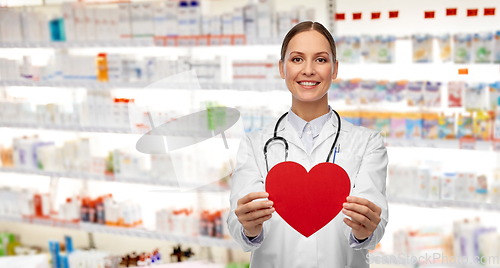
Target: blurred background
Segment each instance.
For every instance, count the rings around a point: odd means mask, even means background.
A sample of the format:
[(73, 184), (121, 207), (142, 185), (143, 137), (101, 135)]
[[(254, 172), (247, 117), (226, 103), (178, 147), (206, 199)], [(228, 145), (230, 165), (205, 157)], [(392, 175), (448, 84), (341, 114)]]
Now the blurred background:
[[(0, 0), (0, 267), (127, 267), (153, 265), (160, 267), (247, 267), (250, 257), (229, 236), (225, 222), (228, 212), (232, 165), (242, 134), (261, 129), (291, 107), (290, 95), (279, 75), (278, 68), (281, 41), (288, 30), (301, 20), (321, 21), (335, 37), (339, 66), (338, 77), (329, 90), (330, 105), (351, 123), (380, 131), (384, 135), (389, 155), (387, 187), (390, 215), (384, 238), (370, 254), (371, 267), (499, 267), (500, 189), (500, 19), (498, 0), (315, 0), (83, 1), (35, 0)], [(181, 150), (162, 154), (144, 154), (135, 149), (142, 135), (161, 125), (180, 118), (202, 130), (214, 130), (214, 122), (225, 127), (222, 137), (229, 156), (210, 161)], [(233, 125), (229, 114), (219, 112), (195, 124), (184, 116), (216, 107), (234, 107), (241, 113)], [(188, 181), (187, 191), (180, 191), (179, 174), (195, 181)], [(190, 187), (197, 179), (205, 182), (202, 187)]]

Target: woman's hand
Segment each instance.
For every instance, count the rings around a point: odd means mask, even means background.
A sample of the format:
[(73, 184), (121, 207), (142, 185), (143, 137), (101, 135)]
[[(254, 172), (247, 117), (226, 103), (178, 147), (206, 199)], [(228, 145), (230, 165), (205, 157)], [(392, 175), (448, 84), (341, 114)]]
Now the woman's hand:
[(264, 201), (260, 201), (252, 202), (253, 200), (262, 198), (266, 198), (270, 195), (265, 192), (254, 192), (250, 193), (238, 200), (236, 209), (235, 213), (239, 221), (242, 225), (244, 229), (245, 234), (250, 237), (255, 237), (259, 235), (262, 231), (262, 226), (264, 221), (268, 220), (272, 217), (272, 213), (276, 210), (272, 206), (273, 202), (268, 200)]
[(347, 216), (351, 217), (351, 220), (344, 218), (345, 223), (352, 228), (352, 232), (356, 239), (363, 240), (371, 236), (377, 227), (380, 221), (381, 208), (366, 199), (358, 197), (351, 196), (347, 197), (347, 202), (343, 204), (343, 208), (342, 212)]

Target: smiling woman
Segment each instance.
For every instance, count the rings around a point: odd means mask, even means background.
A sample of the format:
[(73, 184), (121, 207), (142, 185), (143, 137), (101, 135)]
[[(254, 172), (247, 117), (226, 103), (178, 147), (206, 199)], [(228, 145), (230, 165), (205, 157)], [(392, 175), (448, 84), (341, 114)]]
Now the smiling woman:
[(307, 121), (309, 121), (321, 115), (328, 113), (328, 102), (327, 93), (333, 80), (337, 78), (338, 63), (336, 60), (336, 49), (334, 41), (327, 29), (317, 22), (304, 22), (293, 28), (285, 37), (281, 51), (281, 58), (279, 64), (280, 73), (292, 95), (292, 111), (297, 115)]
[[(292, 96), (292, 104), (289, 110), (275, 122), (259, 131), (249, 133), (242, 141), (238, 152), (236, 168), (232, 175), (231, 208), (227, 221), (230, 233), (245, 251), (252, 251), (250, 267), (369, 267), (366, 257), (369, 249), (373, 249), (382, 238), (388, 221), (388, 208), (385, 193), (388, 160), (386, 148), (382, 137), (378, 132), (353, 125), (341, 118), (328, 104), (328, 91), (333, 80), (337, 77), (338, 65), (334, 40), (326, 28), (316, 22), (306, 21), (296, 25), (287, 34), (282, 45), (279, 70)], [(284, 191), (290, 187), (265, 188), (266, 180), (272, 182), (274, 178), (293, 186), (294, 192), (292, 199), (284, 199), (275, 191)], [(341, 183), (339, 174), (334, 172), (314, 173), (314, 167), (331, 165), (344, 171), (350, 183)], [(346, 185), (349, 196), (330, 193), (324, 189), (332, 189), (332, 183), (336, 189)], [(293, 176), (288, 175), (295, 163), (304, 168), (304, 176), (294, 171)], [(288, 216), (290, 211), (297, 217), (301, 217), (299, 226)], [(302, 222), (312, 229), (305, 234), (301, 230)], [(303, 179), (311, 174), (316, 174), (312, 180)], [(302, 180), (315, 185), (299, 184)], [(315, 205), (305, 207), (310, 201)], [(277, 148), (282, 143), (285, 149)], [(331, 215), (323, 221), (326, 214)]]

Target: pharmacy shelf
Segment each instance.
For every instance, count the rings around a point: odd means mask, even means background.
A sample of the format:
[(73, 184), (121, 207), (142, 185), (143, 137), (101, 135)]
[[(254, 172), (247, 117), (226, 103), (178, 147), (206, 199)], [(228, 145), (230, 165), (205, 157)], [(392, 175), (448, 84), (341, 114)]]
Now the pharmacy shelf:
[(414, 206), (434, 208), (440, 208), (445, 207), (456, 208), (473, 209), (477, 210), (478, 209), (490, 211), (500, 211), (500, 204), (492, 203), (473, 202), (469, 201), (449, 200), (425, 200), (413, 199), (401, 197), (387, 196), (388, 202), (396, 204), (402, 204)]
[[(460, 141), (457, 139), (448, 140), (432, 139), (416, 139), (412, 140), (404, 139), (384, 138), (387, 147), (412, 147), (431, 148), (454, 149), (460, 149)], [(493, 141), (475, 141), (475, 150), (484, 151), (491, 151), (493, 148)]]
[(126, 128), (114, 128), (106, 127), (84, 126), (74, 126), (52, 125), (44, 125), (25, 123), (0, 123), (0, 127), (11, 128), (26, 128), (30, 129), (51, 130), (64, 131), (85, 132), (108, 133), (112, 133), (131, 134), (130, 130)]
[(32, 224), (36, 226), (41, 225), (46, 226), (79, 230), (91, 233), (103, 233), (116, 235), (129, 236), (169, 241), (182, 244), (193, 244), (210, 247), (222, 247), (227, 248), (238, 249), (242, 248), (237, 243), (232, 240), (227, 240), (210, 237), (200, 236), (197, 237), (158, 233), (153, 231), (137, 228), (113, 227), (104, 225), (81, 222), (74, 222), (58, 220), (47, 218), (41, 218), (16, 215), (18, 216), (8, 215), (0, 215), (0, 221), (8, 222)]
[[(82, 172), (65, 172), (47, 171), (32, 169), (25, 169), (5, 167), (1, 167), (0, 172), (9, 173), (23, 174), (28, 175), (33, 175), (63, 178), (71, 178), (85, 180), (108, 181), (113, 182), (132, 183), (153, 185), (162, 186), (166, 186), (170, 187), (179, 188), (178, 181), (165, 180), (158, 178), (157, 179), (144, 177), (121, 177), (99, 174), (94, 174)], [(220, 186), (208, 185), (200, 186), (196, 185), (196, 186), (189, 187), (189, 185), (185, 185), (186, 188), (195, 190), (200, 191), (208, 191), (215, 192), (228, 191), (229, 188)]]
[(151, 37), (150, 39), (134, 39), (124, 40), (102, 41), (76, 41), (54, 42), (0, 42), (0, 48), (81, 48), (104, 47), (150, 47), (154, 46), (154, 41)]
[[(222, 48), (235, 47), (246, 48), (250, 46), (280, 46), (282, 42), (281, 38), (274, 37), (266, 38), (260, 38), (254, 41), (249, 40), (246, 44), (239, 44), (231, 45), (227, 44), (203, 46), (189, 46), (185, 45), (171, 46), (165, 46), (162, 39), (157, 39), (149, 38), (144, 38), (129, 39), (115, 40), (89, 41), (69, 41), (53, 42), (49, 41), (41, 42), (0, 42), (0, 48), (79, 48), (90, 48), (113, 47), (117, 48), (124, 47), (156, 47), (170, 49), (217, 48), (222, 47)], [(177, 38), (178, 42), (184, 39)]]
[[(96, 89), (100, 90), (120, 88), (134, 88), (138, 89), (145, 88), (157, 81), (149, 82), (105, 82), (91, 81), (73, 80), (51, 81), (36, 81), (25, 79), (27, 80), (4, 80), (0, 81), (0, 86), (44, 87), (67, 88), (77, 88)], [(286, 84), (282, 81), (257, 82), (257, 81), (253, 83), (249, 82), (245, 83), (238, 82), (234, 83), (212, 83), (202, 82), (198, 85), (193, 83), (168, 83), (169, 86), (160, 88), (156, 86), (147, 89), (152, 89), (156, 90), (161, 89), (171, 90), (171, 89), (194, 90), (198, 89), (209, 90), (230, 90), (255, 91), (286, 90)]]
[[(4, 123), (0, 122), (0, 127), (11, 128), (23, 128), (45, 130), (67, 131), (80, 132), (110, 133), (131, 134), (131, 131), (127, 128), (115, 128), (91, 126), (72, 126), (50, 125), (43, 125), (28, 123)], [(389, 147), (411, 147), (430, 148), (453, 149), (460, 149), (460, 140), (454, 140), (424, 139), (416, 140), (385, 138), (385, 144)], [(491, 151), (494, 147), (494, 141), (475, 141), (474, 150), (485, 151)], [(496, 143), (496, 149), (500, 151), (500, 143)], [(171, 135), (175, 135), (175, 133), (171, 133)]]

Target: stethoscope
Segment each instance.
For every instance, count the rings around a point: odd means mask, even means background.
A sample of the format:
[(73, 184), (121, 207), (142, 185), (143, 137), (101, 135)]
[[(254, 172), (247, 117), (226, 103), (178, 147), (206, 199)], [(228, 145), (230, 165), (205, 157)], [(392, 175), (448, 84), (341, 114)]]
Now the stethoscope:
[[(264, 147), (264, 152), (267, 172), (269, 172), (267, 154), (267, 149), (269, 144), (274, 141), (280, 141), (284, 144), (285, 150), (285, 161), (287, 161), (288, 153), (289, 146), (285, 138), (277, 136), (277, 130), (279, 125), (282, 120), (288, 113), (289, 112), (286, 112), (279, 118), (275, 126), (274, 131), (274, 136), (269, 139), (266, 143)], [(338, 150), (335, 146), (337, 142), (341, 128), (341, 120), (339, 115), (336, 111), (332, 109), (332, 110), (335, 114), (338, 120), (338, 126), (336, 136), (333, 143), (326, 160), (326, 162), (329, 162), (330, 156), (331, 158), (333, 152), (334, 152), (333, 161), (334, 164), (335, 160), (335, 157)], [(335, 149), (335, 153), (334, 151), (334, 147)]]

